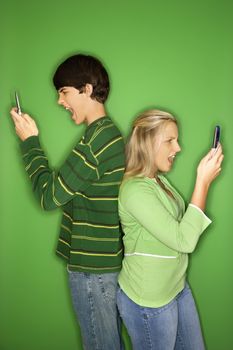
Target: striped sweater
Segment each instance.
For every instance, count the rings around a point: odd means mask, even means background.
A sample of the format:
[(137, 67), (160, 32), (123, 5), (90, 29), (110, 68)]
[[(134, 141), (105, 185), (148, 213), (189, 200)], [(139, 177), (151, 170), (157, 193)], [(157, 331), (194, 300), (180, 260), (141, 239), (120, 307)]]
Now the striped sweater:
[(59, 171), (50, 170), (47, 158), (41, 147), (38, 137), (32, 136), (21, 143), (22, 152), (26, 170), (31, 180), (34, 192), (44, 210), (51, 210), (61, 206), (63, 214), (57, 249), (57, 254), (67, 260), (68, 269), (92, 273), (100, 273), (115, 272), (121, 270), (122, 252), (122, 245), (118, 214), (118, 193), (124, 170), (124, 143), (121, 134), (109, 117), (102, 117), (90, 124), (87, 128), (83, 137), (75, 146)]

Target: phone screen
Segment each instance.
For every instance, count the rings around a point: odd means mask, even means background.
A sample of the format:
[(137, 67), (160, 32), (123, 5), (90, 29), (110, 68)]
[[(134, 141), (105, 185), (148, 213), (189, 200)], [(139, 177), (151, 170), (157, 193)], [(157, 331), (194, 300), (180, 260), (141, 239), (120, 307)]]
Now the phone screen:
[(216, 126), (214, 131), (214, 135), (213, 140), (212, 148), (217, 148), (220, 138), (220, 126)]
[(18, 95), (16, 91), (15, 94), (15, 100), (16, 102), (17, 112), (20, 116), (22, 113), (21, 108)]

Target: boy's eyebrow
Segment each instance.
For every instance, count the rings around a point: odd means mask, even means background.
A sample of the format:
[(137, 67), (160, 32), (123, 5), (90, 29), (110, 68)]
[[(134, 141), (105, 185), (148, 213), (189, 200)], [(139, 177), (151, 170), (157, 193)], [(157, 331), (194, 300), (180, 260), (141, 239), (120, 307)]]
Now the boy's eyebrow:
[(63, 87), (59, 89), (58, 88), (58, 92), (62, 92), (65, 88)]

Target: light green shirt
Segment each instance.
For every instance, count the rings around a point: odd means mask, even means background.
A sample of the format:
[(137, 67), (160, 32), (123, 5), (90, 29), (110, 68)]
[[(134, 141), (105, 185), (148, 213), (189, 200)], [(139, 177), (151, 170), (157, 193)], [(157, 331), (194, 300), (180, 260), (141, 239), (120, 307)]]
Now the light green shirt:
[(186, 271), (188, 264), (188, 253), (193, 251), (201, 234), (211, 222), (209, 218), (196, 206), (189, 204), (186, 211), (183, 199), (163, 175), (158, 177), (172, 194), (174, 198), (168, 195), (158, 184), (155, 179), (151, 179), (146, 177), (134, 177), (124, 181), (121, 186), (119, 200), (119, 212), (124, 233), (125, 256), (123, 262), (123, 267), (119, 277), (119, 283), (123, 291), (136, 303), (142, 306), (153, 307), (159, 307), (168, 303), (184, 288)]

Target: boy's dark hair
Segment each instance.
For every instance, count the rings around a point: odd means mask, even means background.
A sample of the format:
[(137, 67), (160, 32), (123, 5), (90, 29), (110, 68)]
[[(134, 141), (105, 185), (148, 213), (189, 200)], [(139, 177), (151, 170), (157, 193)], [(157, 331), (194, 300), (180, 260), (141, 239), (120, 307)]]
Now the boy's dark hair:
[(98, 59), (92, 56), (88, 55), (81, 54), (77, 54), (68, 58), (62, 63), (58, 67), (54, 75), (53, 80), (54, 85), (57, 90), (65, 86), (69, 86), (74, 87), (80, 91), (80, 93), (85, 92), (85, 84), (90, 84), (93, 86), (93, 90), (91, 98), (103, 104), (107, 99), (110, 87), (108, 74), (106, 70)]

